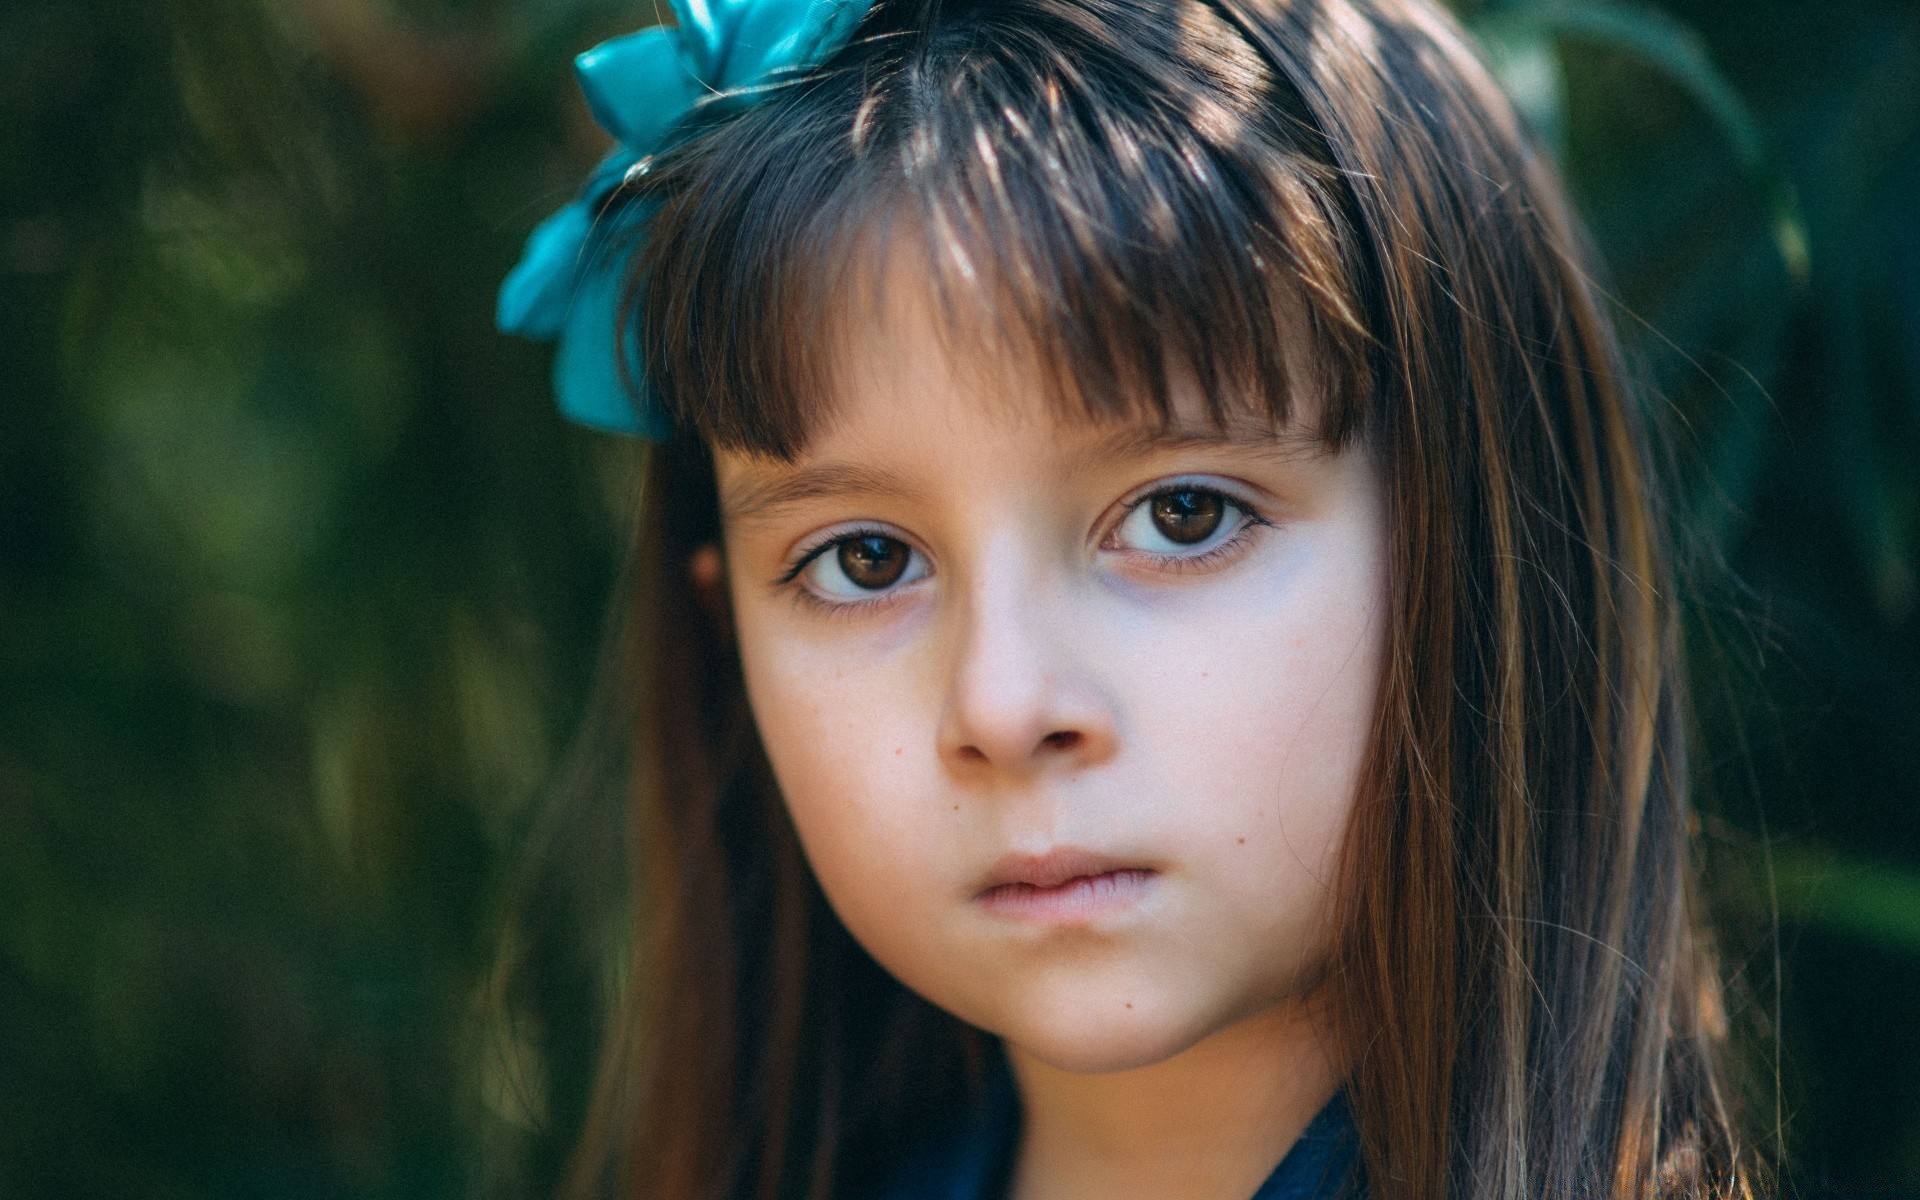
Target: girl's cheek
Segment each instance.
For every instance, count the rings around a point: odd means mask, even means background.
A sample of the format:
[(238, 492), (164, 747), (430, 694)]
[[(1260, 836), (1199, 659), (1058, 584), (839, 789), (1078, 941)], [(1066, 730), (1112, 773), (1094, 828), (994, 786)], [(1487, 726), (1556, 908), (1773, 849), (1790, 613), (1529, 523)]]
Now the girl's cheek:
[(755, 719), (784, 798), (816, 872), (835, 903), (851, 902), (844, 879), (879, 890), (904, 866), (924, 832), (929, 795), (939, 784), (929, 777), (924, 716), (918, 713), (914, 687), (887, 661), (857, 654), (824, 656), (776, 637), (759, 644), (743, 643), (743, 658)]

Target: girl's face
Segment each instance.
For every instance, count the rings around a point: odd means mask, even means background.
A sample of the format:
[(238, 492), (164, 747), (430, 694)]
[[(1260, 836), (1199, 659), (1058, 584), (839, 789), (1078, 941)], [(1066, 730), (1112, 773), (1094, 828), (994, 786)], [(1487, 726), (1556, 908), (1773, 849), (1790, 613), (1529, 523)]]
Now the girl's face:
[(753, 714), (805, 851), (828, 900), (856, 939), (893, 975), (935, 1004), (1060, 1070), (1099, 1072), (1158, 1063), (1245, 1018), (1307, 997), (1328, 942), (1335, 865), (1368, 742), (1381, 663), (1385, 581), (1381, 484), (1362, 449), (1333, 453), (1304, 433), (1255, 424), (1221, 435), (1207, 426), (1057, 421), (1035, 378), (1011, 358), (943, 349), (931, 296), (897, 272), (848, 356), (847, 394), (795, 464), (726, 451), (717, 455), (728, 588)]

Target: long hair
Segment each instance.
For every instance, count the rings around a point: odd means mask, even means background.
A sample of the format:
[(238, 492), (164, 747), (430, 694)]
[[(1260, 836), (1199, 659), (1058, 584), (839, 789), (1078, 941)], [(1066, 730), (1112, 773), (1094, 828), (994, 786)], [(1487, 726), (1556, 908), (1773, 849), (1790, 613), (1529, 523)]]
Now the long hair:
[(814, 74), (669, 153), (614, 201), (658, 205), (628, 293), (650, 388), (685, 434), (648, 452), (631, 633), (638, 690), (633, 977), (575, 1168), (579, 1185), (666, 1200), (852, 1196), (981, 1083), (981, 1038), (893, 981), (850, 940), (813, 884), (752, 724), (725, 618), (698, 602), (684, 564), (717, 534), (711, 446), (793, 457), (831, 411), (832, 332), (874, 229), (897, 221), (925, 235), (940, 294), (986, 320), (968, 330), (1024, 343), (1060, 404), (1088, 415), (1167, 416), (1176, 369), (1217, 405), (1252, 396), (1276, 419), (1310, 386), (1329, 445), (1360, 444), (1386, 480), (1392, 609), (1371, 749), (1343, 849), (1328, 977), (1369, 1194), (1379, 1200), (1746, 1196), (1750, 1172), (1720, 1064), (1723, 1005), (1695, 904), (1674, 587), (1643, 427), (1579, 229), (1555, 177), (1454, 22), (1425, 0), (880, 0), (851, 44)]

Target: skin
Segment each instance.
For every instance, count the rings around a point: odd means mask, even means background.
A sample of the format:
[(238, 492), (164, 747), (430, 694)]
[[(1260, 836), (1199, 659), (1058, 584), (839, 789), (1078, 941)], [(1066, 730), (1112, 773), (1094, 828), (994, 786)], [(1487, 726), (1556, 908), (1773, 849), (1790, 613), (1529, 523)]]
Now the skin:
[[(1334, 453), (1302, 431), (1246, 420), (1221, 433), (1194, 419), (1194, 396), (1177, 403), (1174, 427), (1058, 419), (1023, 362), (950, 335), (912, 262), (902, 261), (851, 323), (835, 411), (794, 463), (718, 451), (724, 552), (697, 555), (693, 571), (730, 606), (754, 716), (809, 861), (830, 903), (856, 939), (907, 987), (1006, 1042), (1025, 1116), (1012, 1193), (1016, 1200), (1141, 1197), (1246, 1200), (1338, 1085), (1340, 1055), (1317, 1018), (1316, 984), (1330, 936), (1331, 883), (1370, 733), (1383, 643), (1385, 532), (1380, 481), (1362, 449)], [(1047, 921), (1000, 910), (982, 898), (1004, 856), (1078, 847), (1135, 870), (1117, 903)], [(898, 581), (877, 591), (858, 586), (831, 547), (789, 580), (797, 560), (825, 542), (854, 533), (885, 538), (909, 560)], [(1218, 494), (1220, 529), (1196, 546), (1172, 541), (1154, 521), (1150, 493)]]

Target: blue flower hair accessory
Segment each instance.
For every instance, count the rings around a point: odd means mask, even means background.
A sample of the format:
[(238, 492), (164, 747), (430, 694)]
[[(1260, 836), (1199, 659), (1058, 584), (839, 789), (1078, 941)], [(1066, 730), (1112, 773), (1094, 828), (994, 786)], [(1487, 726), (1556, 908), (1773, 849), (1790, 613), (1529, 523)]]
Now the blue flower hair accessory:
[(664, 412), (623, 385), (618, 338), (626, 338), (626, 358), (636, 383), (645, 383), (632, 331), (621, 331), (618, 311), (625, 266), (652, 209), (643, 205), (607, 206), (607, 201), (633, 170), (689, 133), (694, 111), (716, 116), (750, 104), (778, 85), (811, 69), (846, 44), (872, 0), (671, 0), (678, 26), (650, 28), (602, 43), (575, 58), (580, 84), (596, 122), (616, 139), (619, 146), (593, 170), (577, 197), (537, 226), (499, 292), (496, 323), (502, 331), (540, 340), (558, 340), (553, 380), (560, 409), (571, 420), (596, 428), (658, 439), (672, 431)]

